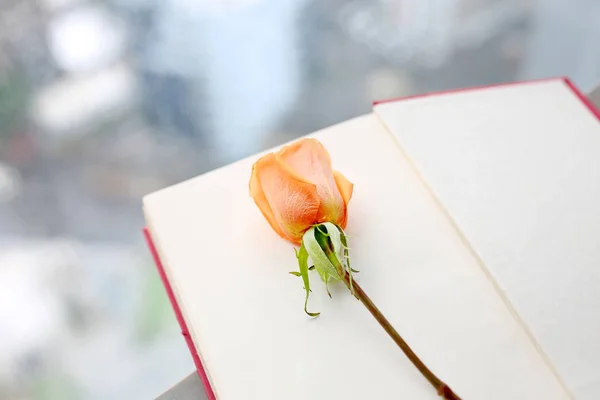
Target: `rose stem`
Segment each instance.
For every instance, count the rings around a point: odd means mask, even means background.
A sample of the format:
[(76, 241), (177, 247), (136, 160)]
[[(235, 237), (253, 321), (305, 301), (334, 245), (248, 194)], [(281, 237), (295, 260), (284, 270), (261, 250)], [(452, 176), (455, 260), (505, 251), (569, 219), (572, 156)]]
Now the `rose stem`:
[(367, 309), (371, 314), (405, 354), (414, 365), (431, 384), (437, 391), (439, 396), (447, 400), (460, 400), (460, 397), (453, 392), (449, 386), (440, 379), (424, 364), (381, 312), (355, 280), (350, 284), (349, 276), (343, 268), (339, 264), (337, 268), (344, 278), (344, 282), (348, 288), (354, 295)]

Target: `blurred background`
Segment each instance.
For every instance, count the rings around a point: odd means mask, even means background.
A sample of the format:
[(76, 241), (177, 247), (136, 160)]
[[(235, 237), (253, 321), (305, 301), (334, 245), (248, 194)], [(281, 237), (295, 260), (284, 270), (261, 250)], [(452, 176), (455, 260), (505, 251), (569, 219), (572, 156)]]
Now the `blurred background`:
[(145, 194), (318, 129), (370, 111), (372, 100), (446, 89), (568, 74), (585, 93), (600, 82), (600, 1), (594, 0), (7, 0), (0, 0), (0, 399), (127, 399), (152, 399), (192, 371), (194, 367), (140, 232), (144, 224), (140, 198)]

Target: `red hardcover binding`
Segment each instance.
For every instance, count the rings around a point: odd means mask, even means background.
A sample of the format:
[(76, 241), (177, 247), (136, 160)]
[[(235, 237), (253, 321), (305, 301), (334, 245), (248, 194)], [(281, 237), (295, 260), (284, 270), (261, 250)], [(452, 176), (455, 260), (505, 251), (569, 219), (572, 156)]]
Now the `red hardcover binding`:
[(579, 99), (590, 111), (599, 121), (600, 119), (600, 112), (596, 106), (572, 83), (569, 78), (565, 77), (561, 79), (565, 82), (565, 83), (573, 92)]
[[(205, 368), (202, 364), (186, 324), (176, 300), (172, 289), (170, 285), (158, 254), (155, 247), (148, 229), (144, 228), (143, 232), (163, 283), (181, 329), (185, 340), (192, 355), (198, 374), (202, 381), (209, 400), (216, 400), (216, 398), (207, 376)], [(445, 91), (435, 92), (373, 102), (373, 105), (390, 102), (422, 97), (485, 89), (490, 88), (504, 86), (510, 86), (533, 82), (540, 82), (560, 79), (571, 89), (574, 94), (589, 110), (599, 121), (600, 119), (600, 112), (588, 98), (566, 77), (560, 78), (552, 78), (500, 84)]]
[(196, 349), (180, 309), (178, 305), (171, 286), (169, 282), (158, 253), (154, 244), (150, 233), (148, 229), (144, 227), (143, 232), (149, 248), (170, 301), (185, 340), (194, 362), (198, 374), (204, 386), (208, 399), (209, 400), (216, 400), (216, 398), (207, 376), (206, 371), (199, 357), (199, 354)]

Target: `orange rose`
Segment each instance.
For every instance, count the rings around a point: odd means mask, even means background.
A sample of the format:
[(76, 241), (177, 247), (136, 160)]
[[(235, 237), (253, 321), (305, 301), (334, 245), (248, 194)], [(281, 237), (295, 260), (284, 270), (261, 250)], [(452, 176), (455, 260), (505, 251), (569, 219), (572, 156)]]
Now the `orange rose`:
[(341, 173), (332, 170), (330, 156), (322, 144), (317, 139), (302, 139), (274, 153), (270, 153), (260, 158), (253, 166), (250, 182), (250, 194), (273, 229), (283, 238), (295, 244), (300, 244), (304, 233), (314, 225), (319, 223), (330, 222), (344, 228), (347, 221), (347, 205), (352, 195), (353, 185)]
[(303, 139), (284, 147), (280, 151), (263, 156), (253, 166), (249, 186), (251, 195), (259, 208), (273, 229), (283, 238), (301, 247), (295, 251), (298, 264), (298, 271), (289, 271), (293, 275), (302, 278), (305, 293), (304, 312), (312, 317), (317, 317), (320, 313), (307, 311), (307, 304), (311, 292), (309, 274), (309, 260), (323, 282), (330, 297), (329, 282), (342, 281), (353, 296), (361, 302), (405, 354), (444, 399), (453, 400), (461, 400), (450, 387), (431, 372), (412, 350), (354, 279), (352, 273), (359, 272), (351, 268), (347, 236), (343, 230), (347, 221), (347, 206), (353, 191), (353, 184), (338, 172), (332, 170), (329, 154), (320, 142), (314, 139)]

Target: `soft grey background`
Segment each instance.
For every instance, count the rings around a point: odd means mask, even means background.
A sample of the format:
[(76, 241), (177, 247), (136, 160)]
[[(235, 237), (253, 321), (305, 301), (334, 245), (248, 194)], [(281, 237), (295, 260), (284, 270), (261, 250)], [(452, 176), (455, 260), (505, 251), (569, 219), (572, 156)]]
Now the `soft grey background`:
[(145, 194), (312, 131), (370, 111), (371, 100), (446, 89), (568, 74), (586, 93), (600, 80), (600, 2), (591, 0), (153, 0), (0, 0), (0, 398), (12, 400), (39, 399), (153, 399), (192, 371), (193, 364), (140, 233), (143, 223), (140, 199)]

